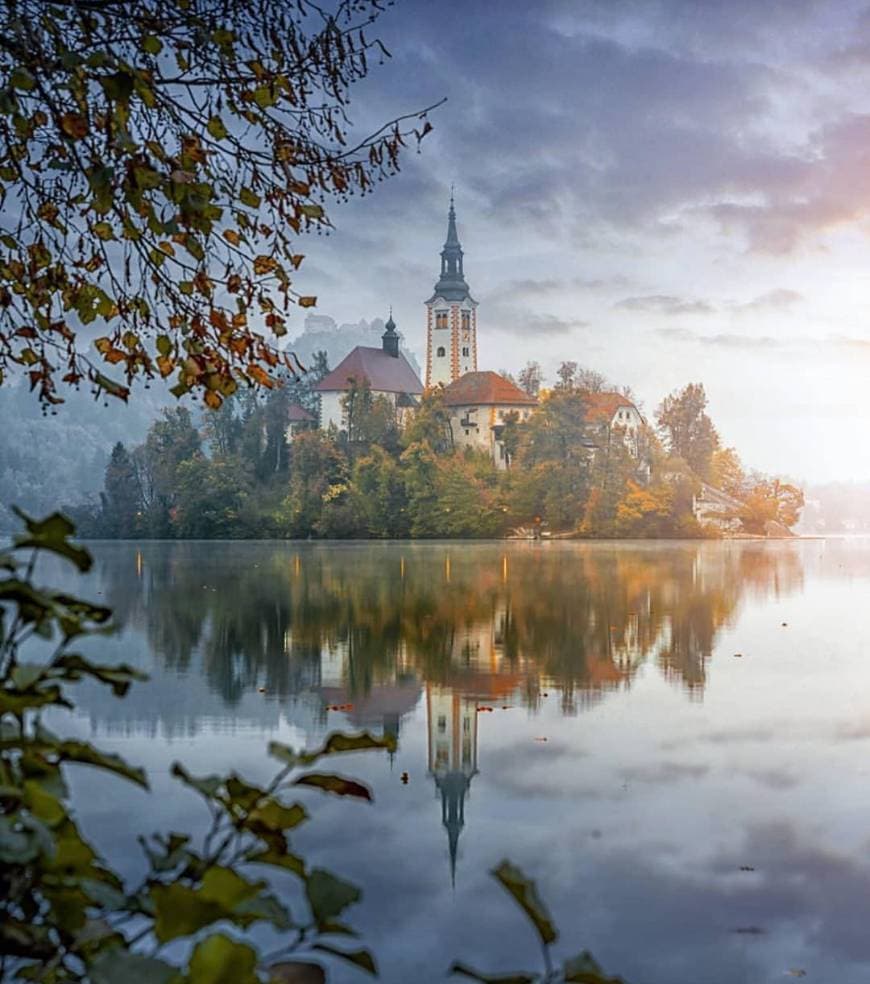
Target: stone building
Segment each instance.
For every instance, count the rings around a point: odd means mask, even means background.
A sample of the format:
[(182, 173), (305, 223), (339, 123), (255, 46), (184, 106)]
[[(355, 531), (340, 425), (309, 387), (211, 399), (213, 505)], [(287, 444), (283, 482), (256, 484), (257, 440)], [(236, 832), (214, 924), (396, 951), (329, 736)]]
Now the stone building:
[(360, 384), (367, 380), (373, 396), (385, 396), (395, 408), (398, 422), (402, 425), (404, 417), (416, 407), (424, 388), (421, 381), (399, 348), (400, 340), (391, 314), (382, 337), (382, 347), (357, 346), (315, 387), (320, 399), (320, 425), (326, 430), (331, 424), (340, 430), (345, 430), (347, 425), (346, 413), (341, 401), (355, 383)]
[(443, 392), (443, 401), (449, 416), (454, 445), (459, 448), (470, 447), (490, 453), (497, 468), (506, 469), (509, 463), (504, 441), (504, 428), (511, 414), (515, 414), (518, 420), (527, 420), (538, 401), (506, 378), (492, 371), (467, 373), (448, 385)]

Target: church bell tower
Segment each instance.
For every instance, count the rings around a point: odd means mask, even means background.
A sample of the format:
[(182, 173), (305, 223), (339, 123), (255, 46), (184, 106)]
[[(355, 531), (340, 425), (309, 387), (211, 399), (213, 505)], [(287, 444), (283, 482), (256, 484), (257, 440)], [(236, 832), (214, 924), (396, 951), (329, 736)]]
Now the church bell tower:
[(447, 236), (441, 255), (441, 272), (432, 297), (426, 301), (427, 315), (427, 333), (426, 386), (447, 385), (466, 373), (477, 371), (477, 332), (476, 313), (477, 303), (471, 296), (463, 271), (463, 252), (458, 238), (453, 197), (451, 193)]

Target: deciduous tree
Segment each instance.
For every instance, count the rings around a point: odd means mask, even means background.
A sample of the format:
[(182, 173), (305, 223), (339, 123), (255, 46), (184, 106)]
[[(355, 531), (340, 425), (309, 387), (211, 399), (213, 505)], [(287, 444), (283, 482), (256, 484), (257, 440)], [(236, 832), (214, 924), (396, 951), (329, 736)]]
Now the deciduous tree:
[(299, 234), (329, 227), (326, 203), (369, 192), (380, 179), (396, 172), (404, 144), (419, 141), (430, 127), (424, 113), (401, 118), (357, 139), (348, 116), (350, 90), (387, 51), (368, 30), (386, 5), (382, 0), (338, 0), (331, 11), (307, 0), (141, 0), (81, 0), (48, 4), (40, 0), (0, 0), (0, 376), (22, 366), (42, 402), (62, 402), (62, 385), (89, 381), (96, 392), (126, 399), (136, 378), (174, 377), (174, 395), (196, 392), (215, 408), (241, 384), (271, 387), (279, 367), (296, 372), (300, 365), (277, 347), (294, 304), (306, 309), (316, 303), (295, 282), (301, 256)]
[(703, 384), (693, 383), (665, 397), (656, 413), (656, 421), (663, 435), (670, 454), (683, 458), (699, 477), (709, 481), (711, 475), (712, 456), (719, 446), (719, 437), (711, 419), (706, 412), (707, 400)]

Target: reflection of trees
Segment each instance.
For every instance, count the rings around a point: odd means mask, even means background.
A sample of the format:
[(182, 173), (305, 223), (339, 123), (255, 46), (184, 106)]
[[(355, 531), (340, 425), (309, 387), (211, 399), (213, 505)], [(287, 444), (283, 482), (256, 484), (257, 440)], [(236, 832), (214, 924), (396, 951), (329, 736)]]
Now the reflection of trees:
[(212, 690), (231, 704), (254, 686), (280, 698), (320, 687), (339, 686), (349, 700), (413, 676), (482, 700), (513, 696), (534, 706), (542, 687), (559, 687), (569, 713), (630, 682), (640, 664), (653, 657), (669, 679), (700, 693), (718, 630), (732, 618), (742, 596), (793, 591), (802, 583), (799, 553), (762, 544), (580, 545), (361, 545), (330, 547), (289, 544), (149, 543), (140, 549), (119, 543), (101, 554), (108, 600), (122, 620), (144, 629), (155, 654), (167, 669), (186, 673), (196, 653)]

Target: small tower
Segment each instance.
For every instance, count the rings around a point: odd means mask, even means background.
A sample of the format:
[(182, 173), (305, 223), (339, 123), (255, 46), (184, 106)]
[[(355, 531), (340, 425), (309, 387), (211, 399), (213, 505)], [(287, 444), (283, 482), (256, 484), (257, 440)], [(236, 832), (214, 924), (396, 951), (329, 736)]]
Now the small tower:
[(383, 351), (395, 358), (399, 358), (399, 345), (400, 339), (396, 330), (396, 326), (392, 316), (392, 310), (391, 308), (389, 318), (385, 326), (385, 330), (382, 336)]
[(447, 385), (466, 373), (477, 370), (477, 332), (476, 313), (477, 303), (471, 296), (463, 272), (463, 253), (457, 232), (454, 202), (451, 192), (447, 237), (441, 253), (441, 272), (432, 297), (427, 302), (427, 335), (426, 386)]

